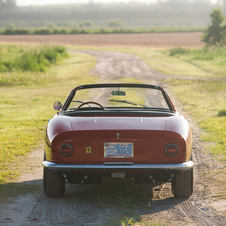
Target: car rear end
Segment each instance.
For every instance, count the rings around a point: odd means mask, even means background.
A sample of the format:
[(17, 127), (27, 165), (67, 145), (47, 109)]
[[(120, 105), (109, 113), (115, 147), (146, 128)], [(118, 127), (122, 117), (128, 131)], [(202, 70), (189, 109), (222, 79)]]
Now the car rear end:
[[(174, 196), (179, 197), (188, 197), (192, 194), (193, 180), (193, 161), (191, 161), (192, 151), (192, 134), (191, 129), (187, 121), (181, 114), (177, 113), (173, 105), (166, 92), (161, 88), (157, 86), (137, 84), (101, 84), (97, 85), (89, 85), (77, 87), (72, 91), (63, 105), (57, 102), (57, 109), (61, 109), (50, 121), (47, 127), (45, 139), (45, 161), (43, 162), (44, 170), (44, 192), (48, 197), (63, 196), (65, 189), (65, 182), (70, 183), (101, 183), (110, 179), (128, 179), (138, 183), (159, 183), (172, 182)], [(88, 101), (89, 99), (95, 97), (95, 101)], [(92, 90), (87, 94), (87, 88)]]

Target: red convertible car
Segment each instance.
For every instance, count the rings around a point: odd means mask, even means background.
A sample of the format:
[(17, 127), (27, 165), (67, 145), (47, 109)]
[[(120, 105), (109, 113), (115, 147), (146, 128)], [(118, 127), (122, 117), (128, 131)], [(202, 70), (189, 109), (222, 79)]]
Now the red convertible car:
[(134, 181), (134, 183), (153, 183), (157, 184), (171, 182), (172, 186), (172, 192), (175, 197), (191, 197), (193, 190), (193, 174), (192, 147), (192, 132), (188, 122), (181, 114), (177, 112), (168, 95), (164, 89), (158, 86), (143, 84), (123, 84), (95, 84), (79, 86), (72, 90), (68, 97), (63, 105), (59, 102), (55, 102), (54, 107), (58, 111), (49, 122), (46, 129), (45, 138), (45, 147), (43, 167), (43, 182), (45, 195), (49, 197), (61, 197), (65, 192), (65, 183), (77, 183), (90, 184), (101, 183), (110, 179), (128, 179)]

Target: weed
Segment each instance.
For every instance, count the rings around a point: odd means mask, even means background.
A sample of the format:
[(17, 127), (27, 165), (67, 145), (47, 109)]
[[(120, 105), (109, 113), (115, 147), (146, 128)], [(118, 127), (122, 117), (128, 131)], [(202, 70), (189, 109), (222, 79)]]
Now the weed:
[(219, 111), (217, 116), (221, 117), (225, 117), (226, 115), (226, 110), (221, 110)]
[(30, 47), (19, 47), (11, 45), (7, 46), (3, 46), (0, 50), (0, 72), (8, 72), (19, 71), (26, 72), (24, 71), (39, 72), (46, 72), (47, 68), (51, 66), (51, 64), (55, 64), (60, 60), (67, 57), (68, 55), (66, 51), (65, 47), (57, 46), (36, 46), (32, 48)]
[(189, 53), (190, 50), (184, 49), (180, 47), (178, 47), (170, 50), (170, 54), (168, 55), (172, 56), (179, 55), (177, 54), (181, 55)]

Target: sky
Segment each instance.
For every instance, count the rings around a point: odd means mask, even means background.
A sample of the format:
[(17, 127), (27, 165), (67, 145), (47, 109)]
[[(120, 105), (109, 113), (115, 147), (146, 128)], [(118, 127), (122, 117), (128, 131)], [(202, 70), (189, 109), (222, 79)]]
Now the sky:
[[(18, 6), (38, 5), (42, 5), (59, 4), (78, 3), (86, 3), (90, 1), (88, 0), (16, 0)], [(155, 2), (155, 0), (93, 0), (93, 2), (109, 3), (118, 2), (127, 2), (125, 3), (132, 2), (139, 2), (148, 3)]]
[[(77, 3), (86, 3), (90, 1), (88, 0), (16, 0), (18, 6), (22, 6), (37, 5), (43, 5), (60, 4)], [(131, 2), (135, 2), (152, 3), (157, 1), (155, 0), (93, 0), (93, 2), (109, 3), (122, 2), (126, 3)], [(210, 0), (214, 3), (215, 3), (215, 0)]]

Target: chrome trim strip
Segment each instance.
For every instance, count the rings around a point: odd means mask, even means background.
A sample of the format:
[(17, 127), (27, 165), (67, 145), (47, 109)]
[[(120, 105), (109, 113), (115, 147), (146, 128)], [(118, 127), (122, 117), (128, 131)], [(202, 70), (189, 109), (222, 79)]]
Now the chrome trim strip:
[(133, 162), (105, 162), (102, 164), (107, 165), (133, 165)]
[(83, 170), (113, 170), (117, 169), (132, 170), (136, 170), (160, 169), (164, 169), (175, 170), (184, 171), (189, 169), (193, 167), (194, 165), (195, 164), (191, 161), (186, 162), (178, 164), (138, 164), (122, 165), (123, 163), (123, 161), (121, 165), (116, 164), (116, 165), (110, 164), (112, 165), (105, 164), (101, 165), (100, 163), (99, 165), (83, 164), (57, 164), (52, 162), (46, 161), (45, 160), (42, 164), (43, 166), (51, 169), (62, 170), (68, 170), (72, 169), (74, 170), (78, 169)]

